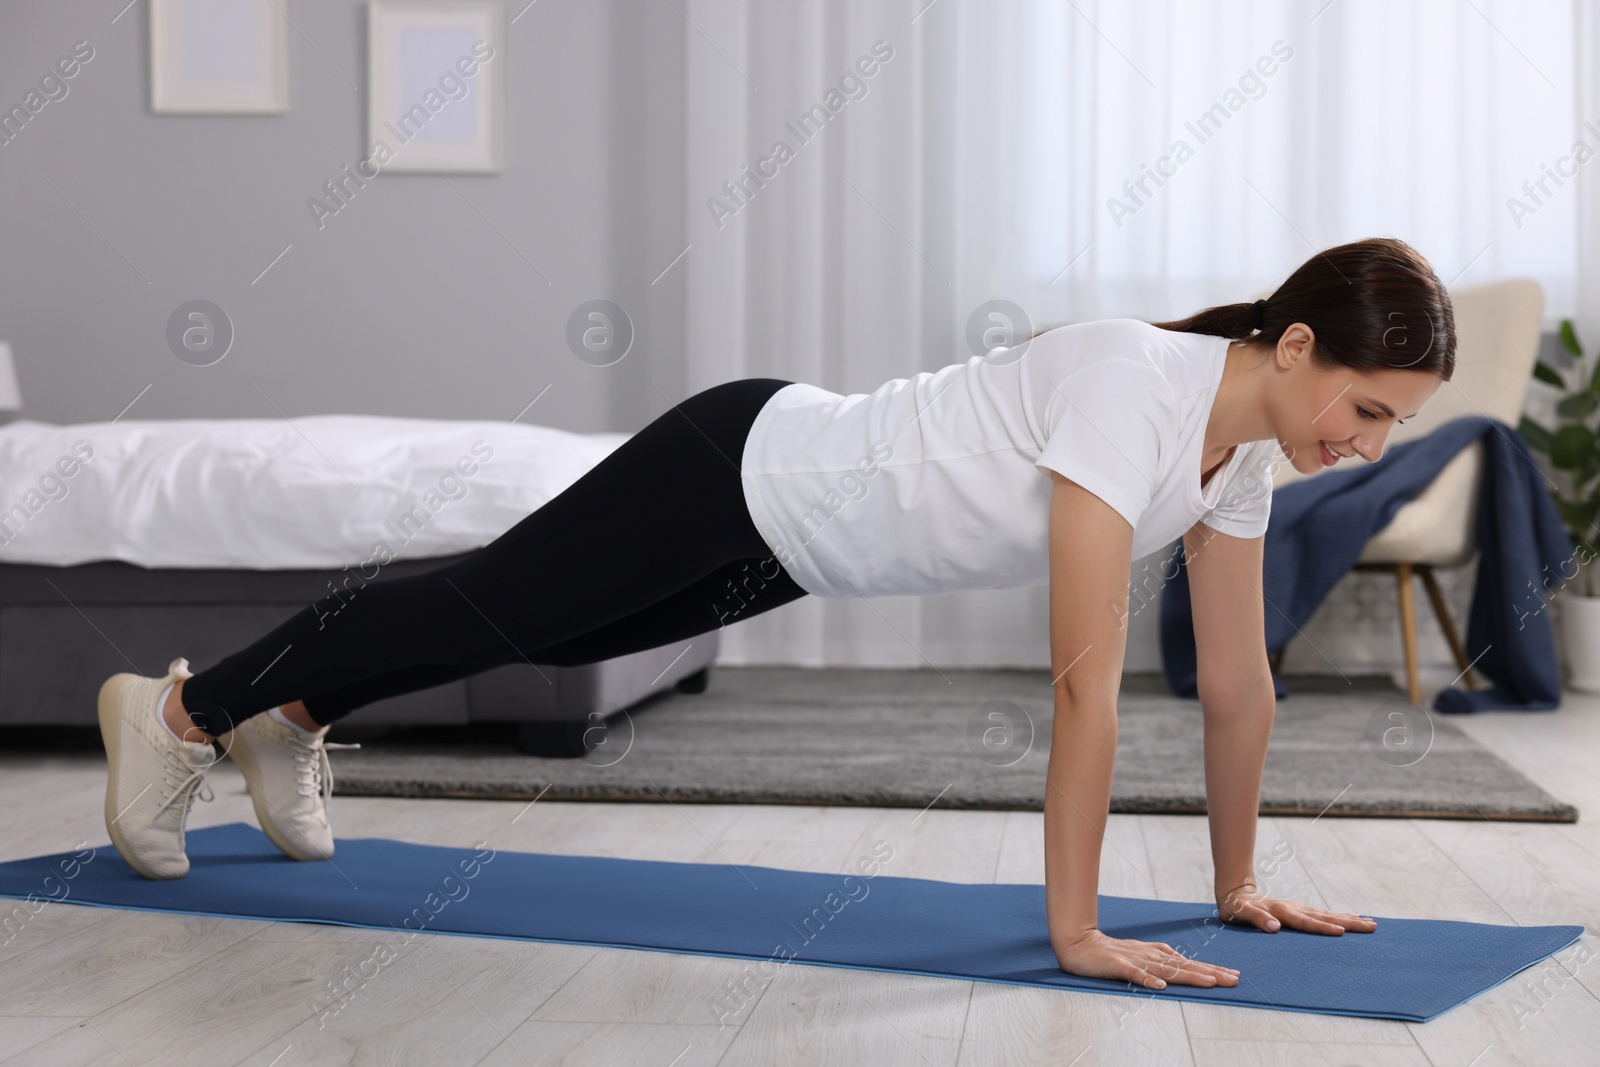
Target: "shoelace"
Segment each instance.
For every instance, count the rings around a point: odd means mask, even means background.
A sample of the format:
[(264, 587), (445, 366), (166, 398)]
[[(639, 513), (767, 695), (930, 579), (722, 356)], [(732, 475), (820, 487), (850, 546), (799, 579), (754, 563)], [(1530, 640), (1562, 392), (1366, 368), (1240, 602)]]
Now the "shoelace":
[(180, 825), (185, 822), (197, 792), (203, 785), (206, 792), (199, 794), (200, 799), (209, 802), (215, 798), (205, 780), (210, 764), (196, 767), (188, 762), (175, 750), (168, 750), (163, 767), (164, 785), (172, 790), (157, 810), (157, 816), (180, 799), (182, 804), (178, 811)]
[(362, 746), (358, 743), (336, 743), (323, 740), (303, 741), (298, 736), (291, 736), (287, 738), (294, 761), (298, 793), (307, 796), (316, 796), (320, 789), (324, 802), (331, 798), (333, 787), (333, 776), (327, 754), (327, 749), (357, 749)]

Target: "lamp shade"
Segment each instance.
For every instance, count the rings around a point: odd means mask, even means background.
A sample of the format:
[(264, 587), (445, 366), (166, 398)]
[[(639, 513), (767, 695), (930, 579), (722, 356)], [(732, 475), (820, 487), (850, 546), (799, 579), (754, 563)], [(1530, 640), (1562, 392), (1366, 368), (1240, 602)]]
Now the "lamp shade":
[(20, 391), (10, 346), (6, 341), (0, 341), (0, 411), (19, 411), (21, 407)]

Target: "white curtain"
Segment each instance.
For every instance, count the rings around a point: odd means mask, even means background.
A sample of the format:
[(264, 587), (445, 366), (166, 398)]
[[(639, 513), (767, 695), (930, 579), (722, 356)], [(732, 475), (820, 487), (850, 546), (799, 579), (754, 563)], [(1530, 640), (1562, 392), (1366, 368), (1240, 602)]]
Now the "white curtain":
[[(677, 0), (686, 19), (688, 383), (691, 391), (736, 377), (775, 376), (851, 394), (968, 358), (967, 321), (986, 300), (1011, 300), (1037, 326), (1123, 315), (1157, 320), (1267, 291), (1318, 248), (1383, 233), (1415, 244), (1453, 286), (1528, 275), (1544, 284), (1551, 321), (1574, 312), (1580, 290), (1593, 294), (1600, 260), (1595, 228), (1599, 163), (1573, 163), (1576, 140), (1600, 151), (1596, 14), (1573, 0), (1396, 4), (1393, 0), (1167, 3), (947, 0), (865, 3), (855, 0)], [(1048, 666), (1046, 586), (933, 596), (801, 601), (726, 629), (725, 662), (895, 666)], [(1155, 603), (1132, 618), (1127, 667), (1156, 669)], [(1392, 658), (1394, 641), (1383, 640), (1373, 655)]]

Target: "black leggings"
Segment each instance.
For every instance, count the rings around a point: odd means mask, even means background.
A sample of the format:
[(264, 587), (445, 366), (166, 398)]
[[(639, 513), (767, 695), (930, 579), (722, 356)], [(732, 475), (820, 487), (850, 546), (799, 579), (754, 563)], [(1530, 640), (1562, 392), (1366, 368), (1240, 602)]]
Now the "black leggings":
[(318, 600), (257, 641), (186, 680), (181, 701), (201, 729), (218, 736), (249, 716), (300, 699), (317, 722), (325, 725), (375, 700), (445, 683), (519, 660), (559, 666), (585, 664), (684, 640), (780, 606), (806, 594), (779, 564), (751, 521), (743, 494), (740, 464), (748, 428), (765, 402), (789, 381), (752, 377), (723, 383), (689, 397), (639, 431), (569, 487), (493, 541), (451, 564), (420, 575), (379, 580)]

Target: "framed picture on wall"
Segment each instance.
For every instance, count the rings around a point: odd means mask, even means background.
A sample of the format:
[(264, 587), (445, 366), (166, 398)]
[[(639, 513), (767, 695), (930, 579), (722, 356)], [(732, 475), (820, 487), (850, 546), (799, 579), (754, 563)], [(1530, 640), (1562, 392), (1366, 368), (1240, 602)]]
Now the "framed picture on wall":
[(503, 9), (498, 0), (368, 0), (368, 133), (373, 162), (386, 171), (435, 173), (468, 172), (492, 173), (500, 171), (503, 117)]
[(284, 113), (287, 109), (287, 23), (275, 0), (150, 0), (151, 109), (157, 113), (255, 114)]

